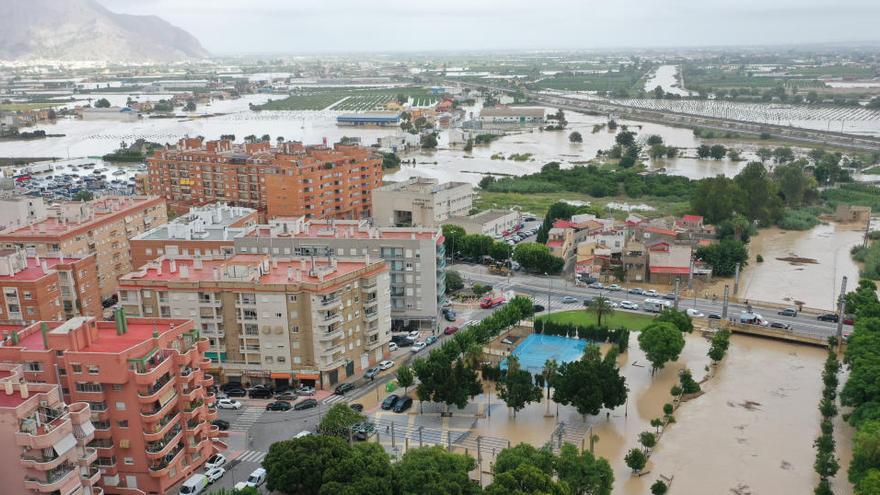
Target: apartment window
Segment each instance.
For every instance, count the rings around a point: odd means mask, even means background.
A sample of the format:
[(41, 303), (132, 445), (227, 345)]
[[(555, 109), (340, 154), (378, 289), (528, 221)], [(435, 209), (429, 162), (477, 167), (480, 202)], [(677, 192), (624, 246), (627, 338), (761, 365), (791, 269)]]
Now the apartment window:
[(100, 402), (86, 401), (89, 405), (92, 411), (95, 412), (100, 412), (105, 411), (107, 410), (107, 406), (105, 402), (101, 401)]
[(244, 324), (243, 326), (245, 335), (254, 336), (258, 336), (259, 332), (258, 331), (258, 326), (255, 324)]
[(72, 363), (71, 366), (72, 371), (75, 373), (80, 373), (82, 372), (82, 368), (81, 364), (77, 363)]
[(23, 294), (24, 299), (27, 300), (31, 300), (32, 298), (32, 293), (29, 291), (24, 291)]
[(278, 356), (277, 358), (277, 362), (280, 363), (284, 363), (286, 362), (286, 358), (283, 356)]
[(121, 420), (117, 421), (117, 426), (121, 428), (127, 428), (129, 427), (129, 423), (128, 420)]
[(299, 326), (297, 325), (293, 325), (291, 328), (291, 333), (299, 333)]
[(126, 403), (122, 401), (117, 401), (115, 404), (116, 411), (117, 410), (122, 411), (126, 410)]
[(34, 315), (34, 308), (32, 307), (27, 307), (26, 310), (28, 315)]
[(103, 392), (103, 387), (101, 383), (75, 382), (75, 389), (79, 392)]
[(242, 311), (242, 319), (245, 320), (256, 320), (257, 318), (257, 312), (254, 310), (250, 310), (246, 309)]
[(264, 360), (266, 364), (267, 363), (273, 363), (274, 361), (273, 357), (271, 356), (265, 356)]
[(36, 372), (40, 372), (43, 370), (42, 367), (42, 363), (40, 362), (28, 362), (27, 365), (27, 371)]
[(120, 384), (112, 384), (112, 390), (115, 392), (119, 392), (123, 390), (123, 386)]
[(91, 374), (96, 375), (94, 374), (99, 374), (99, 366), (97, 365), (88, 365), (88, 373)]
[(134, 459), (131, 457), (124, 457), (123, 460), (124, 464), (129, 465), (133, 465), (134, 463)]

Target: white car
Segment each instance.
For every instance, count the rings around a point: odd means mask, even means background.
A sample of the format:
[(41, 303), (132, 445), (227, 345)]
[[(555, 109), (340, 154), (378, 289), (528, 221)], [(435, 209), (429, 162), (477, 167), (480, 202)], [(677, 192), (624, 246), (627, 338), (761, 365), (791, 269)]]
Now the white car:
[(686, 314), (691, 317), (696, 317), (700, 318), (705, 316), (703, 313), (697, 310), (692, 308), (688, 308), (687, 310), (686, 308)]
[(658, 296), (658, 292), (655, 290), (653, 289), (649, 289), (651, 290), (644, 291), (643, 295), (647, 297), (654, 297)]
[(612, 291), (618, 291), (622, 290), (622, 287), (620, 285), (616, 284), (612, 284), (607, 287), (607, 290)]
[(421, 333), (420, 331), (410, 331), (407, 336), (409, 339), (414, 341), (420, 337)]
[(570, 304), (572, 303), (576, 303), (577, 301), (578, 300), (574, 297), (570, 296), (564, 296), (561, 300), (562, 303)]
[(226, 472), (225, 468), (221, 467), (217, 467), (209, 469), (205, 473), (205, 475), (208, 479), (209, 484), (212, 484), (220, 479)]
[(378, 365), (379, 369), (382, 370), (386, 370), (392, 368), (394, 365), (394, 361), (390, 360), (382, 360)]
[(397, 351), (399, 347), (398, 347), (397, 343), (393, 342), (390, 342), (389, 345), (389, 351)]
[(419, 352), (424, 349), (427, 345), (425, 342), (415, 342), (411, 347), (411, 352), (415, 353)]
[(220, 454), (214, 454), (206, 461), (205, 466), (206, 472), (220, 467), (226, 464), (226, 459), (224, 455)]
[(241, 409), (242, 405), (239, 401), (232, 399), (221, 399), (216, 402), (216, 407), (219, 409), (231, 409), (236, 410)]
[(638, 310), (639, 308), (638, 304), (635, 303), (631, 301), (630, 301), (625, 300), (620, 302), (620, 308), (630, 310)]
[(315, 395), (315, 391), (314, 387), (308, 386), (303, 386), (296, 389), (296, 393), (301, 396), (311, 396)]

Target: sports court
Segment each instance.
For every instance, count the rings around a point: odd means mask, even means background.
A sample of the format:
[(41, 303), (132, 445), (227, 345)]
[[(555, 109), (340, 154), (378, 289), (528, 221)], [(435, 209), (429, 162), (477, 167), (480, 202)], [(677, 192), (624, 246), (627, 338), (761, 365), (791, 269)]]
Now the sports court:
[[(557, 336), (537, 334), (529, 334), (514, 350), (511, 354), (518, 357), (522, 368), (534, 374), (542, 372), (545, 362), (549, 359), (555, 359), (558, 364), (578, 360), (582, 355), (588, 343), (586, 340), (576, 339)], [(506, 359), (500, 363), (501, 369), (506, 369), (507, 364)]]

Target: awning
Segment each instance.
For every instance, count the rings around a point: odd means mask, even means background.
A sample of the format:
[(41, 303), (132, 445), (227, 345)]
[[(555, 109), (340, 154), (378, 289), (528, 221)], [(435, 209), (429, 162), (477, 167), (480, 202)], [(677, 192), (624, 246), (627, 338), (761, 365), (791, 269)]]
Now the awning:
[(320, 377), (318, 373), (311, 374), (307, 373), (297, 373), (295, 376), (296, 379), (301, 380), (318, 380)]
[(62, 456), (71, 450), (76, 444), (76, 440), (73, 434), (71, 433), (56, 442), (53, 448), (58, 456)]
[(172, 388), (164, 394), (163, 395), (159, 397), (159, 400), (161, 407), (164, 407), (170, 400), (174, 398), (176, 391)]
[(75, 425), (75, 429), (78, 434), (80, 438), (84, 438), (92, 434), (95, 430), (93, 425), (90, 421), (79, 425)]
[(291, 375), (288, 373), (277, 372), (273, 372), (270, 374), (270, 378), (275, 379), (289, 379)]

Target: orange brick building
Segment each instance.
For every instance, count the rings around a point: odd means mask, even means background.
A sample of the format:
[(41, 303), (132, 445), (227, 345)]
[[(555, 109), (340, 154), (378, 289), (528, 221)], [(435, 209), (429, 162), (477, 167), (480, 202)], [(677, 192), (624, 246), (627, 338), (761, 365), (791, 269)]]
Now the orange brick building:
[(22, 321), (59, 320), (75, 316), (101, 316), (102, 309), (95, 256), (90, 255), (83, 257), (29, 257), (21, 250), (0, 250), (0, 320)]
[(368, 148), (338, 144), (331, 148), (324, 146), (306, 146), (298, 142), (284, 142), (273, 148), (269, 142), (238, 144), (225, 140), (203, 142), (200, 138), (180, 139), (176, 147), (158, 151), (148, 159), (148, 177), (144, 184), (145, 193), (162, 195), (174, 211), (184, 212), (190, 207), (218, 201), (226, 201), (233, 205), (251, 207), (266, 213), (267, 218), (279, 216), (304, 216), (308, 218), (327, 218), (350, 219), (365, 218), (370, 215), (371, 191), (382, 184), (382, 158)]

